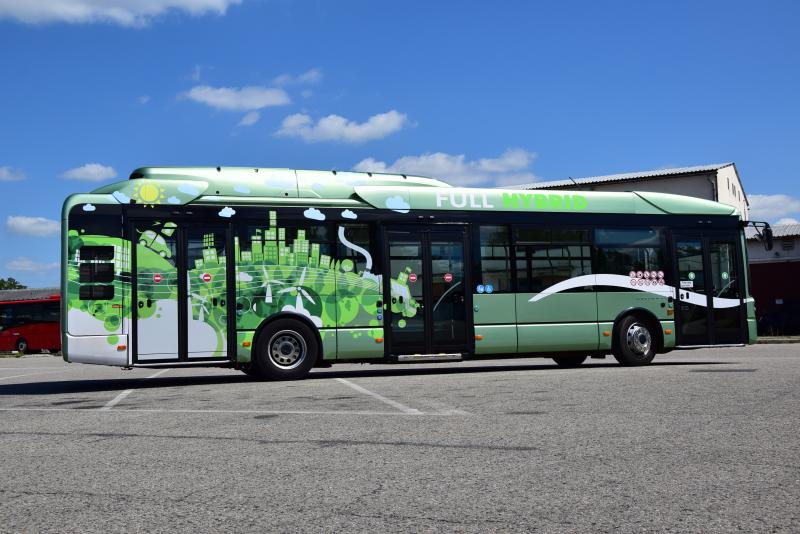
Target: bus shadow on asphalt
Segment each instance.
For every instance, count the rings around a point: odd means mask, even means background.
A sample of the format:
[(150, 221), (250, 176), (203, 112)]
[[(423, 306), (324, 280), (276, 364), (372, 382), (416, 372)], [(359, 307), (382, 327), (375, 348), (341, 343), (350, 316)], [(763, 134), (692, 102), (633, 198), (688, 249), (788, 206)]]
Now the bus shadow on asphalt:
[[(96, 379), (47, 381), (0, 385), (0, 396), (27, 395), (52, 395), (118, 391), (128, 389), (155, 389), (188, 386), (217, 385), (269, 382), (251, 378), (245, 375), (220, 374), (213, 375), (173, 377), (165, 376), (150, 379), (144, 378)], [(337, 378), (386, 377), (494, 373), (520, 371), (568, 371), (576, 373), (588, 373), (597, 368), (622, 368), (616, 363), (597, 363), (571, 369), (566, 369), (550, 364), (472, 366), (468, 367), (442, 367), (408, 368), (399, 366), (394, 368), (344, 370), (317, 369), (307, 379), (293, 382), (299, 384), (321, 380), (329, 380)], [(724, 362), (714, 361), (693, 361), (689, 362), (673, 362), (653, 363), (648, 366), (626, 368), (625, 372), (634, 372), (661, 367), (690, 367), (714, 365), (737, 365), (737, 361)], [(290, 382), (275, 382), (285, 384)]]

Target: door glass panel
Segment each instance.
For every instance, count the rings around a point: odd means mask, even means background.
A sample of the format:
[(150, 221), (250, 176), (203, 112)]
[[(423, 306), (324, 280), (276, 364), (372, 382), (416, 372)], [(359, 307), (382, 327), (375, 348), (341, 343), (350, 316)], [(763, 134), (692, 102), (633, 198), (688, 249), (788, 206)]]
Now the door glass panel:
[(466, 323), (464, 269), (464, 253), (462, 235), (457, 233), (440, 234), (432, 233), (430, 238), (432, 325), (432, 352), (440, 352), (451, 346), (464, 343), (466, 336)]
[(676, 244), (676, 251), (678, 266), (678, 304), (680, 343), (686, 345), (710, 343), (708, 327), (708, 320), (707, 297), (705, 289), (703, 250), (701, 238), (694, 240), (679, 240)]
[(391, 287), (390, 293), (392, 342), (393, 347), (402, 351), (423, 352), (425, 344), (425, 323), (424, 290), (427, 273), (423, 266), (423, 243), (421, 238), (412, 236), (407, 233), (389, 232), (389, 255), (390, 259)]
[(186, 280), (187, 350), (189, 358), (223, 358), (227, 356), (227, 303), (225, 233), (224, 229), (208, 230), (189, 229), (186, 233)]
[(178, 359), (178, 285), (176, 224), (171, 222), (154, 221), (137, 225), (135, 229), (136, 239), (137, 323), (137, 359), (142, 360)]
[(742, 342), (743, 334), (740, 320), (742, 315), (738, 274), (736, 268), (735, 246), (733, 242), (727, 241), (712, 241), (709, 248), (711, 276), (713, 293), (713, 303), (714, 337), (715, 343), (727, 344)]

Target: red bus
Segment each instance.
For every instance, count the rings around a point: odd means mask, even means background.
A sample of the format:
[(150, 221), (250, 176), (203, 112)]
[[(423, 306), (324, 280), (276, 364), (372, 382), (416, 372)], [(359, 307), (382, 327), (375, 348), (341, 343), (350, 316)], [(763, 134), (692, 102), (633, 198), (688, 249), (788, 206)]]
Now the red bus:
[(0, 351), (16, 351), (22, 353), (45, 350), (52, 352), (57, 352), (61, 349), (60, 326), (60, 296), (57, 288), (41, 290), (14, 290), (0, 291)]

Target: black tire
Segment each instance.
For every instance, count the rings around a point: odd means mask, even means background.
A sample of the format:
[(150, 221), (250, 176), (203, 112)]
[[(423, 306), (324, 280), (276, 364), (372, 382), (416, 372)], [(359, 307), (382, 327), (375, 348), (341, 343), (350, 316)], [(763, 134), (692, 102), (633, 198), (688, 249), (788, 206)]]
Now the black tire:
[(319, 352), (319, 345), (315, 333), (308, 325), (301, 321), (290, 319), (278, 319), (262, 329), (256, 340), (255, 363), (262, 376), (269, 379), (282, 380), (295, 380), (305, 378), (316, 362)]
[(615, 327), (612, 350), (615, 358), (622, 366), (637, 366), (650, 364), (656, 353), (657, 338), (649, 322), (633, 315), (628, 315), (620, 320)]
[(583, 354), (561, 354), (552, 358), (559, 367), (566, 368), (573, 368), (578, 367), (585, 361), (588, 355)]
[(23, 339), (18, 339), (15, 345), (16, 351), (21, 354), (27, 354), (29, 351), (29, 346), (27, 340)]

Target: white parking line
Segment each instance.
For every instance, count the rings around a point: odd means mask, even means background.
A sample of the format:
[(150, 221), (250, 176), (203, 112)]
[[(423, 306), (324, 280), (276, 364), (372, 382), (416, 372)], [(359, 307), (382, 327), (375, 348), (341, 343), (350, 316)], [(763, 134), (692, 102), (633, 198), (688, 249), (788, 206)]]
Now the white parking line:
[[(314, 411), (292, 410), (241, 410), (209, 409), (142, 409), (134, 408), (124, 409), (113, 410), (115, 415), (126, 413), (162, 413), (166, 414), (173, 413), (196, 414), (264, 414), (287, 415), (326, 415), (391, 416), (433, 416), (437, 417), (459, 415), (451, 412), (436, 413), (415, 411), (409, 412), (340, 411)], [(79, 408), (41, 408), (13, 407), (11, 408), (0, 408), (0, 412), (62, 412), (69, 411), (79, 413), (95, 413), (107, 410), (83, 410)]]
[[(118, 394), (118, 395), (103, 406), (98, 410), (105, 411), (110, 410), (116, 405), (129, 395), (135, 390), (133, 389), (127, 389)], [(142, 380), (145, 380), (157, 377), (167, 372), (172, 369), (162, 369), (154, 374), (143, 378)]]
[(0, 372), (10, 371), (29, 370), (44, 370), (61, 369), (68, 370), (67, 366), (59, 367), (22, 367), (10, 366), (8, 367), (0, 367)]
[(413, 415), (421, 415), (424, 413), (416, 409), (411, 408), (393, 400), (387, 398), (377, 393), (371, 391), (345, 379), (341, 378), (336, 378), (336, 380), (355, 390), (379, 400), (397, 409), (406, 414)]
[(31, 373), (16, 375), (0, 377), (0, 380), (5, 380), (9, 379), (25, 377), (30, 376), (46, 374), (52, 374), (62, 372), (67, 372), (72, 371), (69, 369), (64, 369), (56, 371), (50, 371)]

